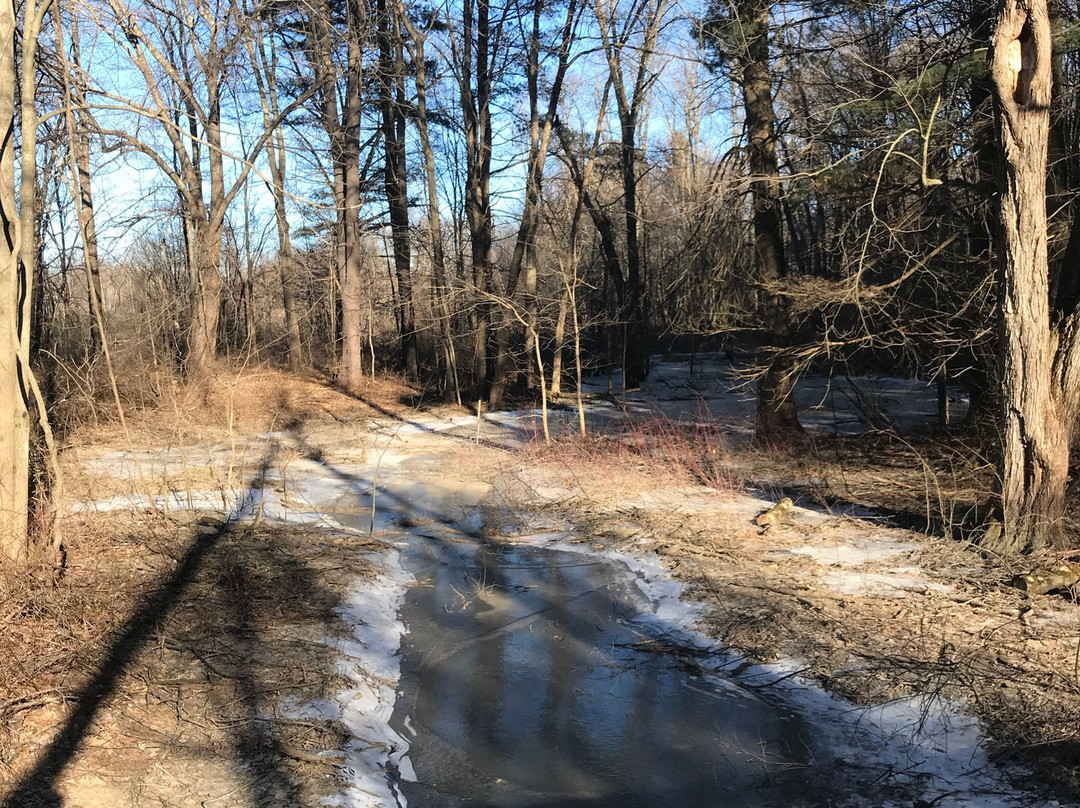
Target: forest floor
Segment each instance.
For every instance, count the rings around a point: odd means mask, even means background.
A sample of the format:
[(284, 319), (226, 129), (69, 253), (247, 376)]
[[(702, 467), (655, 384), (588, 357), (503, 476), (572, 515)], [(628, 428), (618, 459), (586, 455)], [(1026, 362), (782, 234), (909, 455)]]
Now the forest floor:
[[(407, 770), (406, 742), (389, 727), (401, 631), (394, 612), (408, 580), (395, 560), (393, 532), (408, 529), (498, 541), (550, 541), (610, 557), (660, 563), (681, 587), (696, 629), (727, 650), (722, 665), (734, 678), (773, 674), (777, 687), (829, 694), (826, 709), (845, 713), (846, 727), (874, 727), (882, 743), (845, 763), (902, 805), (1040, 805), (1077, 802), (1080, 791), (1080, 607), (1064, 594), (1030, 598), (1006, 584), (1014, 574), (1054, 559), (1023, 559), (1024, 569), (986, 556), (945, 532), (987, 483), (987, 472), (957, 440), (931, 438), (932, 391), (900, 381), (809, 383), (799, 394), (809, 434), (791, 445), (755, 446), (747, 434), (752, 406), (720, 358), (707, 356), (690, 376), (684, 358), (658, 364), (645, 390), (619, 399), (596, 393), (589, 406), (590, 438), (569, 438), (577, 417), (571, 408), (551, 413), (557, 441), (546, 445), (534, 411), (486, 414), (455, 407), (418, 405), (416, 392), (392, 380), (374, 380), (362, 397), (345, 396), (320, 381), (267, 370), (228, 371), (201, 388), (174, 389), (156, 409), (131, 414), (127, 430), (108, 420), (71, 431), (64, 450), (66, 570), (59, 581), (50, 573), (0, 577), (0, 798), (3, 806), (193, 806), (394, 805), (393, 776)], [(785, 494), (796, 500), (791, 519), (762, 531), (754, 518)], [(705, 668), (719, 664), (679, 648), (657, 648)], [(900, 432), (864, 432), (861, 423), (899, 421)]]

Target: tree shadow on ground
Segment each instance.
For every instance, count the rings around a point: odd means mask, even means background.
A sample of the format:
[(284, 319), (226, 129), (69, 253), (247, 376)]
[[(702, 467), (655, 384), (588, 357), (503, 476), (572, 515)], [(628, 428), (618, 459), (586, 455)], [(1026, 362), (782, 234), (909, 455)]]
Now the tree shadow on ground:
[[(33, 808), (63, 805), (69, 785), (67, 778), (104, 745), (123, 749), (118, 772), (105, 765), (94, 770), (135, 787), (131, 775), (145, 746), (167, 749), (161, 763), (176, 770), (170, 788), (192, 775), (191, 789), (227, 791), (214, 799), (215, 806), (291, 806), (316, 802), (334, 782), (325, 779), (327, 767), (293, 751), (312, 743), (335, 751), (347, 740), (346, 733), (329, 721), (291, 721), (281, 718), (279, 707), (290, 697), (300, 704), (330, 695), (343, 685), (335, 672), (339, 654), (325, 638), (347, 634), (349, 629), (335, 613), (370, 564), (363, 556), (374, 545), (358, 538), (306, 533), (300, 527), (240, 525), (235, 518), (258, 502), (278, 453), (277, 444), (265, 453), (235, 514), (227, 519), (199, 518), (175, 556), (177, 565), (137, 601), (86, 682), (68, 701), (72, 706), (46, 747), (0, 803), (5, 808)], [(145, 797), (166, 784), (140, 782)], [(156, 760), (147, 754), (146, 769)]]

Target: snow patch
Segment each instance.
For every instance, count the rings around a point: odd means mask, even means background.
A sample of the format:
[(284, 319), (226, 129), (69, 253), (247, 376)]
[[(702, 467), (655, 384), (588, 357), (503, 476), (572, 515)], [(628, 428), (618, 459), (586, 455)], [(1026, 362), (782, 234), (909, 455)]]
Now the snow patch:
[(868, 595), (889, 598), (906, 598), (910, 592), (922, 593), (928, 590), (943, 592), (949, 591), (949, 587), (943, 584), (931, 581), (919, 574), (905, 573), (875, 573), (840, 569), (821, 574), (819, 578), (827, 587), (840, 594), (849, 595)]
[[(552, 549), (622, 562), (636, 575), (639, 588), (653, 604), (653, 612), (635, 618), (678, 643), (707, 652), (700, 664), (722, 678), (784, 700), (815, 730), (816, 742), (812, 751), (818, 764), (846, 762), (891, 772), (898, 783), (919, 787), (925, 800), (941, 808), (1017, 808), (1031, 805), (1031, 798), (1012, 794), (1001, 773), (990, 763), (977, 720), (963, 712), (961, 705), (935, 696), (919, 696), (868, 707), (854, 704), (829, 693), (800, 674), (807, 666), (800, 660), (790, 658), (758, 666), (722, 648), (695, 628), (706, 612), (702, 604), (681, 600), (685, 585), (671, 578), (658, 558), (617, 550), (587, 550), (569, 541), (570, 534), (541, 533), (518, 538)], [(876, 576), (889, 579), (890, 586), (905, 583), (923, 588), (947, 588), (912, 576)], [(838, 573), (867, 584), (871, 578), (842, 571)]]
[(399, 648), (406, 628), (397, 615), (407, 587), (414, 579), (403, 567), (397, 549), (372, 558), (381, 573), (377, 579), (360, 581), (344, 605), (335, 610), (351, 628), (352, 639), (327, 639), (340, 655), (338, 670), (353, 686), (340, 691), (332, 700), (301, 706), (296, 710), (301, 716), (312, 712), (341, 721), (353, 738), (346, 746), (344, 768), (349, 781), (344, 793), (323, 803), (344, 808), (404, 808), (406, 801), (397, 788), (398, 777), (415, 782), (416, 776), (408, 756), (409, 742), (389, 725), (396, 699), (396, 687), (400, 674)]
[(822, 565), (855, 566), (882, 561), (904, 553), (917, 550), (918, 546), (911, 541), (868, 540), (850, 543), (830, 544), (809, 544), (794, 548), (790, 552), (800, 555), (807, 556)]

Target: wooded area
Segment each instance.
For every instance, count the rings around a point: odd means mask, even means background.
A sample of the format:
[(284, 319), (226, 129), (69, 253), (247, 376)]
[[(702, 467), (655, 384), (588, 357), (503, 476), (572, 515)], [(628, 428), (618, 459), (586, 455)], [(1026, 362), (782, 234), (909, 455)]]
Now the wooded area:
[(1004, 553), (1078, 545), (1066, 515), (1070, 460), (1080, 409), (1080, 236), (1074, 200), (1080, 181), (1075, 10), (1040, 0), (962, 0), (892, 5), (715, 0), (695, 8), (662, 0), (463, 0), (451, 3), (255, 0), (14, 0), (0, 3), (0, 551), (8, 565), (59, 561), (60, 541), (50, 497), (61, 484), (55, 436), (83, 417), (124, 419), (125, 409), (154, 406), (170, 383), (211, 377), (219, 363), (271, 364), (324, 372), (357, 396), (374, 374), (394, 370), (443, 400), (492, 407), (578, 389), (582, 374), (621, 368), (624, 387), (638, 387), (656, 350), (730, 346), (749, 358), (758, 398), (757, 437), (769, 442), (801, 433), (791, 390), (809, 369), (854, 373), (869, 369), (963, 386), (972, 396), (968, 422), (998, 466), (998, 483), (989, 504), (1002, 520), (986, 547)]

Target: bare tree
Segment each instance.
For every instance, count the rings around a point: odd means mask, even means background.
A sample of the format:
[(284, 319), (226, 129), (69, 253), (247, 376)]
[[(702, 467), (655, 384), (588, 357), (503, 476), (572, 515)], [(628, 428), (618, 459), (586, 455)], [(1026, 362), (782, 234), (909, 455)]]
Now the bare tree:
[[(741, 71), (740, 84), (744, 101), (748, 162), (750, 172), (757, 278), (765, 289), (762, 317), (764, 328), (773, 347), (781, 350), (790, 346), (790, 315), (781, 296), (768, 288), (786, 277), (787, 273), (780, 204), (781, 188), (777, 149), (776, 118), (773, 106), (769, 45), (769, 17), (770, 3), (765, 0), (738, 0), (735, 10), (742, 38)], [(800, 430), (793, 395), (795, 378), (791, 364), (779, 353), (771, 359), (759, 386), (756, 430), (760, 436)]]
[(279, 68), (279, 54), (272, 32), (266, 30), (265, 22), (252, 9), (251, 18), (255, 35), (249, 39), (247, 44), (253, 63), (253, 70), (262, 108), (264, 127), (273, 128), (265, 143), (265, 150), (270, 172), (268, 187), (273, 198), (278, 241), (278, 261), (287, 340), (289, 367), (297, 371), (302, 363), (300, 324), (296, 301), (297, 293), (296, 265), (286, 202), (286, 172), (288, 155), (277, 87)]
[(388, 7), (387, 0), (376, 0), (376, 25), (379, 55), (380, 102), (384, 159), (384, 188), (388, 205), (397, 288), (396, 316), (400, 342), (400, 367), (411, 379), (418, 376), (418, 360), (415, 303), (414, 305), (409, 231), (408, 192), (406, 157), (405, 75), (406, 69), (401, 17)]
[(83, 247), (83, 262), (86, 275), (88, 307), (90, 315), (89, 336), (90, 358), (95, 358), (102, 352), (103, 338), (101, 329), (102, 303), (97, 231), (91, 180), (90, 155), (90, 133), (94, 124), (86, 102), (85, 81), (82, 70), (78, 18), (73, 9), (69, 14), (70, 38), (70, 57), (66, 52), (63, 24), (58, 15), (54, 25), (64, 108), (64, 118), (68, 135), (68, 155), (70, 163), (70, 190), (73, 199)]
[(493, 147), (492, 108), (497, 63), (503, 43), (503, 19), (496, 19), (493, 31), (490, 0), (463, 0), (460, 35), (455, 35), (452, 21), (448, 20), (458, 90), (465, 144), (466, 175), (464, 205), (470, 240), (473, 285), (477, 293), (477, 302), (473, 311), (476, 338), (473, 366), (473, 374), (480, 394), (490, 380), (488, 341), (493, 306), (488, 297), (492, 271), (494, 230), (491, 193), (492, 155)]
[(428, 114), (428, 82), (425, 46), (428, 32), (421, 29), (410, 20), (402, 0), (395, 0), (396, 14), (410, 36), (406, 41), (414, 67), (416, 92), (415, 112), (421, 151), (424, 162), (428, 209), (427, 224), (431, 243), (433, 280), (432, 289), (433, 306), (436, 310), (443, 355), (444, 378), (443, 383), (444, 394), (460, 404), (461, 400), (456, 353), (452, 328), (452, 315), (449, 297), (450, 293), (439, 204), (438, 171), (430, 133)]
[[(1073, 282), (1051, 302), (1047, 253), (1046, 166), (1052, 81), (1050, 20), (1046, 1), (1003, 0), (999, 7), (990, 61), (999, 133), (1003, 149), (1000, 174), (1002, 239), (999, 273), (1003, 416), (1002, 455), (1000, 473), (1003, 530), (998, 549), (1018, 550), (1064, 544), (1063, 520), (1071, 435), (1080, 414), (1080, 297)], [(1063, 271), (1075, 273), (1071, 265)]]
[(0, 552), (7, 559), (16, 563), (25, 561), (27, 554), (29, 459), (29, 415), (27, 407), (28, 392), (21, 377), (20, 320), (22, 310), (20, 304), (26, 281), (19, 265), (19, 221), (15, 206), (14, 133), (15, 90), (17, 83), (15, 50), (16, 20), (13, 0), (0, 0)]
[[(363, 364), (364, 337), (362, 328), (363, 274), (363, 252), (360, 213), (363, 197), (362, 181), (365, 173), (360, 168), (360, 140), (363, 81), (363, 27), (365, 20), (359, 0), (347, 0), (347, 58), (344, 102), (340, 130), (332, 134), (332, 150), (336, 141), (335, 161), (339, 161), (342, 180), (342, 202), (341, 206), (344, 258), (340, 278), (342, 309), (342, 348), (338, 376), (340, 384), (347, 390), (355, 392), (361, 388), (364, 375)], [(332, 59), (332, 51), (325, 51), (326, 59)]]
[[(533, 341), (537, 332), (535, 303), (537, 263), (535, 238), (538, 229), (543, 175), (566, 73), (569, 68), (580, 10), (577, 0), (569, 0), (556, 49), (557, 63), (542, 110), (540, 104), (541, 54), (543, 49), (541, 23), (544, 7), (543, 0), (533, 0), (530, 32), (527, 38), (526, 78), (529, 108), (529, 140), (524, 203), (513, 252), (508, 270), (505, 297), (510, 300), (515, 295), (523, 267), (526, 275), (526, 350), (527, 362), (536, 353)], [(503, 307), (502, 320), (497, 334), (494, 376), (489, 394), (489, 405), (494, 408), (501, 405), (510, 371), (509, 358), (510, 316), (517, 313), (510, 307)]]
[(622, 316), (624, 352), (623, 377), (625, 389), (637, 388), (646, 372), (647, 348), (646, 344), (647, 320), (644, 297), (643, 252), (640, 246), (638, 189), (638, 130), (649, 94), (661, 72), (652, 68), (661, 31), (670, 0), (633, 0), (623, 9), (616, 0), (591, 0), (609, 72), (620, 126), (619, 155), (625, 225), (626, 262), (625, 293)]
[[(38, 37), (53, 0), (24, 3), (21, 43), (21, 72), (17, 68), (15, 46), (17, 28), (14, 6), (0, 1), (0, 177), (0, 355), (0, 501), (0, 553), (15, 563), (24, 563), (30, 556), (29, 516), (31, 507), (30, 452), (30, 414), (32, 401), (51, 451), (56, 452), (44, 409), (45, 403), (30, 364), (31, 355), (33, 286), (38, 259), (38, 236), (37, 131), (40, 121), (36, 106)], [(20, 88), (20, 180), (18, 216), (15, 212), (14, 137), (14, 87)], [(56, 533), (52, 548), (59, 550)]]
[[(143, 153), (167, 175), (178, 191), (187, 220), (191, 261), (192, 317), (187, 347), (186, 372), (195, 377), (209, 373), (216, 357), (221, 287), (222, 244), (227, 210), (244, 186), (257, 156), (273, 134), (274, 126), (264, 130), (239, 161), (239, 168), (231, 178), (227, 175), (222, 130), (222, 97), (237, 66), (236, 54), (248, 29), (241, 21), (243, 10), (237, 3), (197, 0), (190, 7), (186, 2), (173, 13), (165, 13), (152, 6), (136, 8), (124, 4), (123, 0), (108, 0), (112, 25), (106, 28), (142, 77), (147, 99), (144, 103), (112, 94), (112, 105), (156, 122), (163, 130), (172, 148), (175, 166), (154, 145), (119, 127), (104, 128), (100, 131), (123, 147)], [(279, 113), (282, 118), (307, 99), (304, 95)]]

